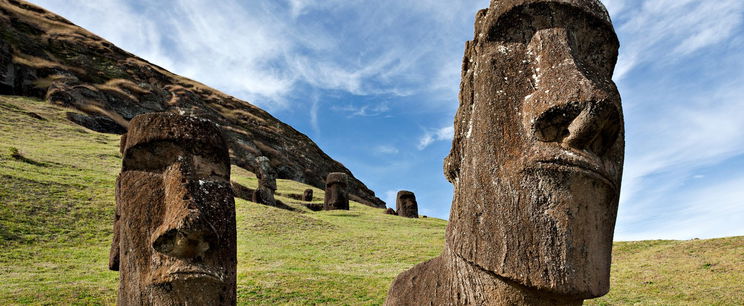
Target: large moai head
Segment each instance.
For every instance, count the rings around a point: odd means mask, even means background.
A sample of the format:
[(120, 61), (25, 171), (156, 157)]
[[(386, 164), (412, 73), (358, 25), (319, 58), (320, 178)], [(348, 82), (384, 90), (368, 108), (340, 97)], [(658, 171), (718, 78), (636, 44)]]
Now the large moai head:
[(410, 191), (402, 190), (397, 193), (396, 202), (396, 209), (399, 216), (411, 218), (418, 218), (418, 206), (416, 201), (415, 194)]
[(120, 271), (120, 283), (117, 303), (122, 305), (137, 304), (172, 305), (176, 304), (229, 305), (236, 303), (236, 231), (234, 199), (230, 184), (230, 169), (228, 149), (219, 129), (209, 121), (167, 113), (151, 113), (138, 116), (131, 120), (129, 130), (122, 140), (123, 165), (117, 181), (116, 197), (117, 201), (113, 243), (111, 248), (110, 269)]
[(611, 248), (619, 196), (624, 154), (624, 131), (620, 96), (612, 78), (619, 44), (606, 9), (598, 0), (493, 0), (489, 8), (476, 14), (475, 39), (467, 43), (464, 57), (459, 109), (455, 118), (455, 136), (452, 149), (444, 164), (445, 176), (456, 187), (447, 235), (447, 245), (455, 254), (484, 269), (528, 287), (573, 297), (590, 298), (603, 295), (608, 291)]
[(339, 172), (333, 172), (328, 174), (326, 181), (325, 195), (324, 200), (324, 210), (331, 210), (338, 209), (349, 210), (349, 200), (347, 188), (348, 182), (348, 178), (347, 174)]

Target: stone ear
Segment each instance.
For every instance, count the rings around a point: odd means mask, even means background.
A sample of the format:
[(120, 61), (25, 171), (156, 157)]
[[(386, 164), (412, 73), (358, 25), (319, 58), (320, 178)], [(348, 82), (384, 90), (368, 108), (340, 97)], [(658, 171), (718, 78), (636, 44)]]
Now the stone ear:
[(127, 137), (127, 133), (121, 135), (120, 140), (119, 150), (123, 157), (123, 155), (126, 147)]

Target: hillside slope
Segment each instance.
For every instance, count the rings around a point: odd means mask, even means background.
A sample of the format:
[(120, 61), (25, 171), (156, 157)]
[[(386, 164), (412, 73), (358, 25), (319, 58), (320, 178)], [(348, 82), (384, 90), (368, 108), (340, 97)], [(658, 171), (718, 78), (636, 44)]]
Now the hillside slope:
[[(94, 132), (75, 125), (66, 120), (67, 109), (32, 98), (0, 96), (0, 281), (0, 305), (29, 303), (36, 304), (111, 304), (115, 302), (118, 273), (106, 270), (114, 204), (114, 180), (119, 170), (118, 136)], [(416, 264), (439, 255), (443, 247), (445, 221), (433, 218), (409, 219), (383, 214), (383, 210), (352, 202), (350, 211), (309, 212), (286, 197), (278, 198), (300, 210), (294, 213), (237, 199), (238, 253), (238, 299), (240, 304), (339, 304), (358, 305), (383, 303), (389, 286), (396, 275)], [(743, 305), (744, 299), (744, 236), (710, 240), (618, 242), (614, 245), (612, 273), (612, 290), (607, 296), (586, 303), (605, 305), (659, 304), (664, 305)], [(234, 166), (231, 179), (249, 187), (256, 187), (255, 175)], [(298, 194), (308, 186), (288, 180), (278, 180), (279, 193)], [(316, 188), (314, 192), (316, 202), (323, 198), (323, 191)]]
[(11, 0), (0, 0), (0, 94), (26, 96), (44, 99), (53, 104), (76, 109), (79, 113), (67, 115), (68, 119), (95, 130), (112, 133), (124, 133), (130, 119), (141, 113), (163, 111), (177, 112), (206, 118), (220, 125), (229, 139), (232, 163), (248, 170), (254, 169), (254, 158), (261, 155), (269, 157), (280, 178), (289, 179), (322, 188), (328, 172), (344, 172), (350, 175), (350, 187), (357, 200), (374, 207), (386, 207), (383, 202), (345, 167), (325, 154), (311, 139), (252, 104), (235, 98), (202, 84), (171, 73), (115, 46), (109, 42), (75, 25), (63, 18), (25, 1)]

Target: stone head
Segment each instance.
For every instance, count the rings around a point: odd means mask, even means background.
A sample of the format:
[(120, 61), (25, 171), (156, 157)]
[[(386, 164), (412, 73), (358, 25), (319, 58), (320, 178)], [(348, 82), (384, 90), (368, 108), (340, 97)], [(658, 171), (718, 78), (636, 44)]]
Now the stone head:
[(264, 187), (275, 191), (277, 188), (276, 181), (277, 177), (277, 173), (275, 169), (271, 166), (269, 158), (264, 156), (260, 156), (255, 159), (257, 167), (256, 175), (259, 180), (259, 185)]
[(325, 194), (324, 209), (349, 209), (348, 196), (347, 192), (348, 178), (347, 173), (337, 172), (332, 172), (327, 175), (326, 182)]
[(122, 139), (123, 162), (116, 189), (117, 209), (110, 263), (110, 269), (120, 271), (119, 304), (235, 304), (236, 252), (236, 230), (234, 201), (230, 183), (230, 168), (228, 150), (219, 128), (207, 120), (167, 113), (148, 113), (131, 119), (129, 131)]
[(418, 207), (414, 192), (402, 190), (397, 193), (396, 200), (396, 207), (398, 215), (411, 218), (418, 218)]
[(494, 0), (489, 8), (476, 14), (475, 39), (466, 43), (459, 106), (455, 120), (455, 135), (451, 152), (445, 160), (445, 176), (456, 186), (446, 243), (457, 255), (489, 271), (528, 287), (583, 298), (599, 297), (608, 291), (611, 248), (618, 202), (624, 154), (624, 132), (620, 96), (612, 78), (619, 45), (606, 9), (598, 0)]

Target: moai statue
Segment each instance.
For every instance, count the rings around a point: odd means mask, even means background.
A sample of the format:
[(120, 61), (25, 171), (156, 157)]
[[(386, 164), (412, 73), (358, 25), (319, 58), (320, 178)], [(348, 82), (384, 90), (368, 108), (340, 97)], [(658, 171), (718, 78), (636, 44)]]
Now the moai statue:
[(387, 208), (384, 212), (385, 214), (392, 215), (397, 215), (396, 211), (391, 208)]
[(264, 156), (260, 156), (255, 159), (256, 163), (256, 175), (258, 179), (258, 186), (253, 195), (253, 202), (272, 206), (276, 206), (276, 201), (274, 197), (274, 193), (277, 188), (276, 182), (277, 174), (275, 170), (271, 166), (268, 158)]
[(411, 218), (418, 218), (418, 207), (414, 193), (406, 190), (402, 190), (397, 193), (396, 202), (396, 209), (399, 216)]
[(120, 273), (117, 305), (236, 305), (236, 227), (234, 199), (230, 184), (230, 166), (227, 146), (218, 127), (207, 120), (167, 113), (149, 113), (137, 116), (131, 120), (128, 133), (122, 137), (121, 148), (123, 155), (122, 169), (117, 179), (116, 192), (116, 211), (113, 242), (110, 253), (109, 268)]
[(623, 167), (624, 145), (623, 119), (619, 93), (612, 80), (619, 44), (606, 9), (598, 0), (493, 0), (488, 9), (477, 12), (474, 39), (466, 44), (463, 64), (460, 103), (454, 122), (455, 134), (451, 151), (444, 163), (445, 175), (455, 188), (443, 254), (400, 274), (389, 289), (386, 305), (468, 304), (511, 305), (580, 305), (584, 300), (608, 293), (611, 251)]
[(313, 190), (311, 189), (306, 189), (303, 194), (302, 200), (305, 201), (312, 201), (313, 197)]
[(347, 188), (348, 182), (347, 174), (339, 172), (333, 172), (328, 174), (326, 181), (324, 204), (323, 210), (349, 210), (349, 200)]

